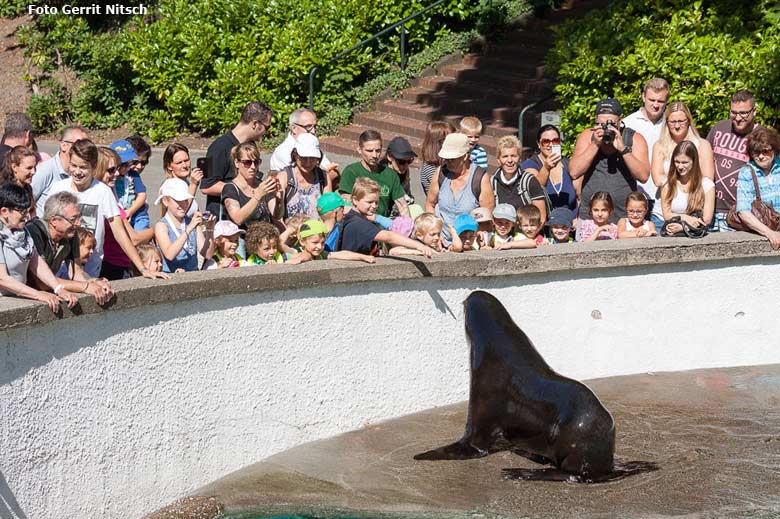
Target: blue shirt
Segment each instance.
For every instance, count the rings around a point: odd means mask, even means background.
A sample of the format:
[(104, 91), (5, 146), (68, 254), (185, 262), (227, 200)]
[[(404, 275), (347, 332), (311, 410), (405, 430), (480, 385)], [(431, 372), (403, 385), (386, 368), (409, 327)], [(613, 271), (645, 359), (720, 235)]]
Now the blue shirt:
[[(174, 260), (170, 261), (162, 255), (163, 271), (167, 273), (172, 273), (180, 268), (186, 271), (198, 271), (197, 237), (197, 230), (193, 229), (189, 234), (184, 245), (177, 255)], [(184, 223), (181, 229), (175, 229), (167, 217), (162, 219), (166, 226), (169, 238), (171, 242), (175, 241), (182, 232), (186, 232), (186, 226), (191, 222), (191, 217), (185, 216)]]
[(756, 197), (754, 184), (751, 169), (756, 173), (760, 192), (761, 200), (771, 205), (776, 211), (780, 210), (780, 159), (776, 156), (770, 168), (770, 174), (765, 174), (752, 160), (740, 169), (737, 184), (736, 211), (751, 211), (752, 202)]
[(471, 162), (474, 163), (481, 168), (487, 170), (488, 168), (488, 157), (485, 148), (477, 144), (476, 144), (469, 154)]

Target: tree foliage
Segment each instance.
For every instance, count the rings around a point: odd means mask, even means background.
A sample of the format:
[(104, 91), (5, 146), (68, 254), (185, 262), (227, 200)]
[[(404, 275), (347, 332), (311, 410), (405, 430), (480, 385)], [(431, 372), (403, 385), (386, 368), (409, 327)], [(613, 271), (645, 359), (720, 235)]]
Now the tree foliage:
[(772, 0), (698, 0), (692, 3), (682, 0), (662, 1), (629, 0), (614, 4), (613, 9), (595, 11), (583, 20), (572, 21), (560, 27), (555, 48), (548, 58), (548, 64), (557, 78), (556, 94), (563, 108), (562, 129), (569, 135), (576, 135), (592, 123), (595, 103), (601, 98), (612, 96), (620, 100), (628, 113), (641, 107), (641, 87), (651, 77), (664, 77), (671, 85), (671, 100), (683, 101), (689, 106), (700, 130), (706, 130), (727, 115), (730, 97), (736, 89), (746, 88), (753, 91), (757, 98), (758, 118), (766, 124), (777, 126), (780, 121), (780, 10)]

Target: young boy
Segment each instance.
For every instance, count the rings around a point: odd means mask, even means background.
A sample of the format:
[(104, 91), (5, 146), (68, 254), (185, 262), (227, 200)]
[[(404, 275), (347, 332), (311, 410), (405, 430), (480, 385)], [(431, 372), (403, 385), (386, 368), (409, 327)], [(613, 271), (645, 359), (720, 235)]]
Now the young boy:
[(536, 248), (539, 244), (544, 243), (544, 238), (540, 233), (542, 228), (541, 217), (541, 213), (536, 206), (530, 204), (519, 208), (516, 212), (516, 216), (520, 232), (514, 235), (513, 240), (496, 246), (497, 250)]
[(246, 235), (246, 249), (248, 256), (246, 260), (241, 261), (240, 266), (263, 265), (277, 263), (282, 264), (287, 258), (280, 250), (280, 235), (278, 230), (274, 225), (264, 222), (255, 222), (248, 227)]
[(293, 265), (314, 260), (327, 259), (332, 259), (352, 261), (363, 261), (367, 263), (376, 263), (374, 256), (347, 251), (330, 252), (326, 251), (324, 245), (327, 232), (327, 228), (324, 223), (318, 220), (309, 219), (301, 224), (298, 231), (298, 237), (301, 245), (302, 251), (294, 255), (287, 263)]
[(550, 230), (550, 243), (555, 244), (570, 243), (574, 241), (571, 235), (572, 227), (572, 211), (566, 207), (556, 207), (551, 213), (548, 223)]
[(486, 171), (488, 167), (488, 159), (486, 151), (483, 147), (478, 144), (480, 139), (483, 127), (481, 122), (478, 118), (469, 116), (462, 119), (459, 124), (459, 131), (467, 136), (470, 149), (470, 161)]
[(478, 228), (478, 223), (474, 217), (469, 214), (461, 214), (456, 217), (454, 224), (450, 226), (450, 231), (452, 238), (452, 242), (448, 250), (451, 252), (462, 252), (476, 250), (476, 236)]
[(115, 190), (119, 200), (119, 205), (124, 209), (134, 229), (138, 231), (151, 228), (148, 212), (146, 188), (136, 168), (144, 169), (148, 159), (142, 160), (129, 140), (119, 140), (110, 144), (109, 148), (115, 151), (120, 157), (119, 175), (115, 182)]
[(81, 267), (85, 266), (94, 252), (97, 242), (94, 234), (86, 228), (78, 227), (77, 232), (79, 243), (80, 259), (79, 259)]
[(429, 259), (433, 254), (439, 254), (435, 250), (421, 243), (404, 236), (396, 232), (382, 229), (378, 224), (369, 219), (375, 215), (378, 206), (381, 189), (380, 185), (372, 179), (365, 177), (358, 177), (351, 188), (353, 209), (343, 219), (340, 225), (340, 237), (336, 249), (356, 252), (362, 254), (369, 254), (376, 255), (377, 251), (376, 242), (386, 243), (390, 245), (407, 247), (419, 251)]
[(491, 247), (496, 248), (503, 244), (514, 241), (517, 236), (515, 230), (517, 215), (515, 208), (510, 204), (502, 203), (497, 204), (493, 212), (493, 218), (495, 230)]
[(345, 212), (345, 202), (338, 194), (330, 192), (321, 195), (317, 202), (317, 210), (320, 217), (328, 231), (325, 243), (325, 250), (330, 253), (334, 250), (339, 238), (339, 223), (343, 220)]

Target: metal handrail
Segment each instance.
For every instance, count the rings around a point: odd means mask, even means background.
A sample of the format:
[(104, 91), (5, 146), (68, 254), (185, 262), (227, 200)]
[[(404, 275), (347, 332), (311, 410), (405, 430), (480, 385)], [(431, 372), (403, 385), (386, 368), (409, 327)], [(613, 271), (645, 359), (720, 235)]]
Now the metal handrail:
[[(373, 41), (400, 26), (401, 27), (400, 48), (400, 64), (401, 70), (405, 70), (406, 66), (406, 53), (405, 49), (406, 43), (406, 35), (405, 24), (420, 15), (448, 0), (438, 0), (433, 3), (413, 14), (389, 26), (377, 33), (342, 52), (325, 62), (322, 66), (327, 65), (343, 57), (357, 49)], [(309, 107), (312, 111), (314, 107), (314, 77), (315, 73), (321, 66), (313, 66), (309, 72)]]
[(532, 108), (555, 97), (555, 93), (551, 93), (545, 97), (535, 101), (523, 107), (518, 117), (518, 138), (520, 142), (521, 146), (524, 146), (523, 133), (524, 135), (524, 116), (527, 111)]

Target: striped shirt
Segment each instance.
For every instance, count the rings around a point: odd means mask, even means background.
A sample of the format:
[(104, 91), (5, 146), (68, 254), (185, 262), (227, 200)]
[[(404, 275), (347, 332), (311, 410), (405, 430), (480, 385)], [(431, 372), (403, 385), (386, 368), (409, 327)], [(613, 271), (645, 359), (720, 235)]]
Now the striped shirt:
[(470, 161), (483, 169), (487, 170), (488, 166), (488, 157), (485, 149), (481, 146), (477, 144), (470, 152)]

